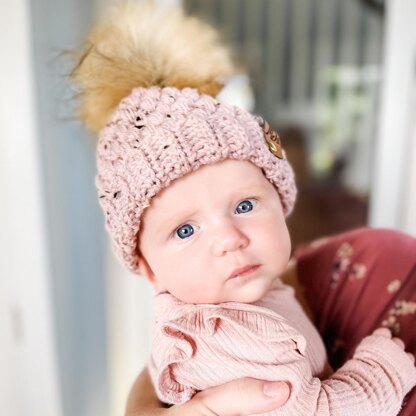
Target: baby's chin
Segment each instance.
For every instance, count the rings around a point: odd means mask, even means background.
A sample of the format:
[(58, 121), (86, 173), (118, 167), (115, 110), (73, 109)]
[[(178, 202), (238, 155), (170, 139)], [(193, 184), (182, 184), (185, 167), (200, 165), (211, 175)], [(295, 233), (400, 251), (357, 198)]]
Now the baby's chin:
[(237, 278), (232, 280), (228, 280), (225, 286), (215, 292), (203, 291), (192, 291), (192, 290), (180, 293), (169, 292), (185, 303), (200, 304), (217, 304), (229, 302), (248, 303), (253, 303), (258, 301), (266, 295), (272, 286), (275, 279), (263, 273), (253, 278)]
[(240, 282), (236, 282), (236, 287), (232, 291), (227, 291), (227, 295), (223, 298), (222, 302), (230, 302), (249, 303), (253, 303), (258, 301), (264, 297), (270, 289), (272, 285), (273, 280), (271, 279), (264, 280), (260, 278), (260, 281), (253, 280), (253, 281), (238, 283)]

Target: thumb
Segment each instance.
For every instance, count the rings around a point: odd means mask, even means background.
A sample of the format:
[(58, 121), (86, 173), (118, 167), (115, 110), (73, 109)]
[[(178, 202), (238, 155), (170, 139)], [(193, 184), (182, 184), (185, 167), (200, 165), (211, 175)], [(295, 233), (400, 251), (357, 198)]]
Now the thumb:
[(227, 416), (240, 415), (248, 415), (269, 412), (283, 405), (288, 400), (290, 393), (290, 386), (285, 382), (267, 382), (251, 378), (241, 378), (219, 386), (208, 389), (197, 394), (187, 403), (181, 406), (181, 410), (180, 414), (184, 416), (189, 414), (193, 416), (210, 414), (215, 415)]

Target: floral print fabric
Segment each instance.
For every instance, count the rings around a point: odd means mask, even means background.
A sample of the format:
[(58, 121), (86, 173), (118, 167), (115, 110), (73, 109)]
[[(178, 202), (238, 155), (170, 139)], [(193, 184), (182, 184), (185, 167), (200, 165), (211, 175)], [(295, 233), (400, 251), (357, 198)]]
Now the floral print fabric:
[[(401, 338), (406, 346), (406, 350), (416, 355), (416, 239), (408, 235), (393, 230), (361, 228), (318, 240), (312, 243), (300, 246), (295, 252), (299, 280), (304, 289), (305, 295), (315, 315), (315, 323), (323, 338), (328, 352), (330, 362), (335, 370), (351, 357), (358, 343), (378, 327), (388, 327), (394, 335)], [(416, 396), (414, 390), (405, 400), (406, 404), (400, 416), (416, 415)]]

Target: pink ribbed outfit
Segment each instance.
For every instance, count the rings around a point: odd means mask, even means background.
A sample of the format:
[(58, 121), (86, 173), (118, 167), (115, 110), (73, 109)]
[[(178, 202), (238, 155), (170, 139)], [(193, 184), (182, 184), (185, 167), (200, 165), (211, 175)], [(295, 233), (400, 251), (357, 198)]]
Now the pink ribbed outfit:
[(238, 378), (246, 376), (268, 380), (288, 380), (291, 385), (291, 396), (286, 405), (266, 415), (293, 415), (392, 416), (399, 413), (404, 395), (416, 384), (416, 369), (412, 361), (402, 349), (389, 338), (378, 335), (367, 336), (358, 346), (353, 357), (326, 380), (319, 380), (327, 359), (324, 346), (318, 333), (294, 297), (294, 289), (277, 280), (267, 295), (253, 305), (233, 302), (218, 304), (185, 304), (166, 292), (155, 296), (155, 316), (152, 352), (149, 369), (158, 397), (164, 402), (178, 404), (187, 401), (198, 391)]

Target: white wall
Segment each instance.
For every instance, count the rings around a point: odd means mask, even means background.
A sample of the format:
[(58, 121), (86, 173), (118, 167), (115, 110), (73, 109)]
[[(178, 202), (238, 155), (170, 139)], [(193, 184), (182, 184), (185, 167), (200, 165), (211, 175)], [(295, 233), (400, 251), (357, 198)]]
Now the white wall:
[(109, 402), (106, 330), (104, 222), (98, 205), (94, 183), (95, 168), (94, 143), (89, 140), (80, 124), (71, 118), (69, 95), (64, 76), (69, 70), (60, 56), (64, 49), (77, 47), (90, 25), (92, 3), (79, 0), (36, 0), (7, 0), (0, 3), (1, 50), (0, 103), (0, 199), (0, 317), (0, 413), (13, 416), (91, 416), (109, 414)]
[(75, 105), (71, 100), (73, 93), (68, 87), (67, 76), (73, 64), (61, 54), (63, 50), (78, 48), (90, 28), (93, 15), (92, 2), (81, 0), (39, 0), (31, 2), (31, 37), (34, 53), (33, 68), (37, 91), (36, 107), (39, 129), (40, 156), (43, 176), (46, 223), (49, 245), (52, 280), (54, 329), (57, 341), (59, 373), (63, 411), (65, 416), (109, 415), (109, 398), (106, 329), (106, 289), (104, 223), (94, 184), (95, 168), (95, 146), (93, 137), (89, 137), (70, 109)]

